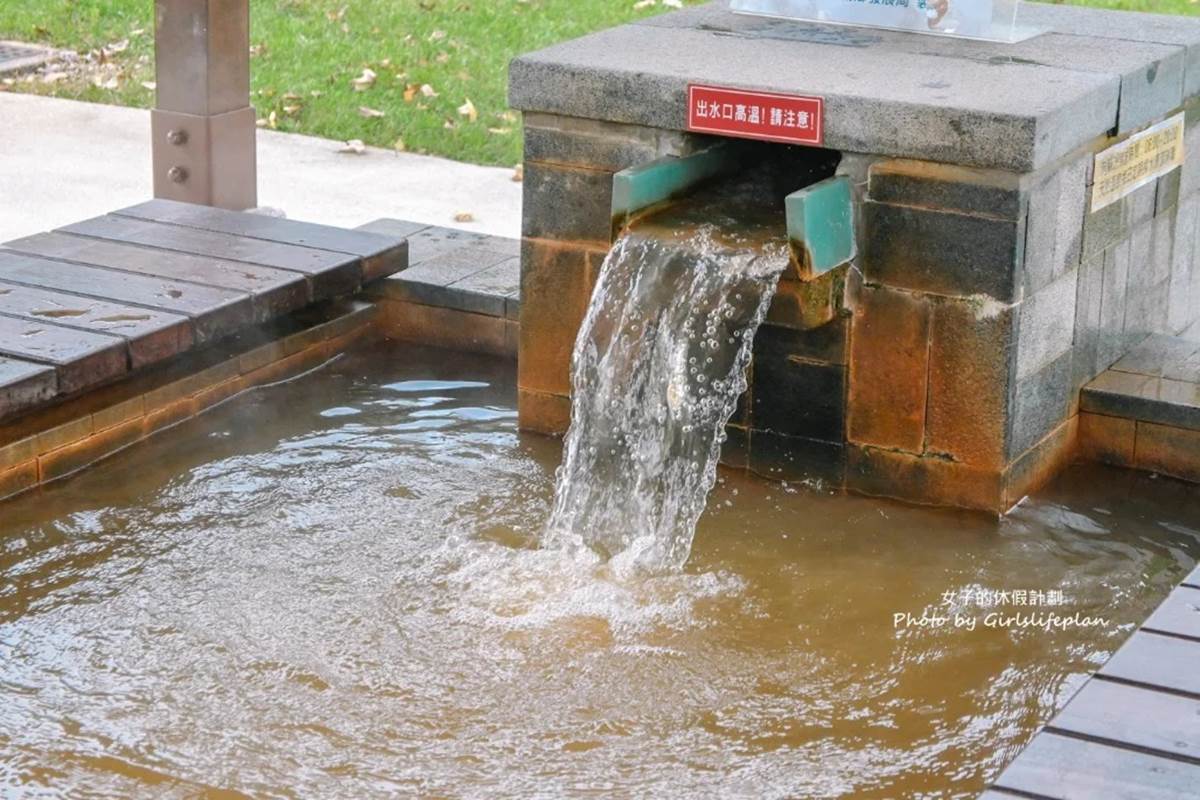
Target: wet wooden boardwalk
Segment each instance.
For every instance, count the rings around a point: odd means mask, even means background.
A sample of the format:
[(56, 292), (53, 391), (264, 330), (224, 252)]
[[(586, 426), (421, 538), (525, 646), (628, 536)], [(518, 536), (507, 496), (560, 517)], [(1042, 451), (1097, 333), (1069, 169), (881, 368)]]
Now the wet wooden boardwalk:
[(986, 800), (1007, 800), (1011, 798), (1135, 798), (1139, 800), (1193, 800), (1200, 797), (1200, 568), (1183, 582), (1098, 673), (1089, 680), (1061, 712), (1030, 743), (983, 796)]
[(12, 418), (44, 404), (117, 380), (128, 373), (324, 300), (353, 293), (366, 284), (406, 268), (409, 259), (405, 238), (156, 200), (100, 217), (0, 245), (0, 419)]

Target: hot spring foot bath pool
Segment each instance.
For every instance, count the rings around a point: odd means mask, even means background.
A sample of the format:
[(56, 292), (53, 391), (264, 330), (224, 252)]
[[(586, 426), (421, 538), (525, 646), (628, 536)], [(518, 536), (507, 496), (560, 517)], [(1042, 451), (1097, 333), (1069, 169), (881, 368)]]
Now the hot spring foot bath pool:
[[(251, 393), (73, 479), (1, 507), (0, 523), (0, 793), (5, 796), (186, 797), (968, 797), (979, 791), (1167, 593), (1200, 554), (1200, 500), (1187, 485), (1092, 467), (1073, 469), (1003, 520), (825, 493), (722, 472), (701, 521), (685, 568), (644, 576), (617, 574), (599, 558), (538, 546), (552, 503), (560, 442), (517, 433), (512, 365), (414, 347), (366, 346), (295, 382)], [(1035, 612), (1101, 622), (1069, 628), (986, 621)], [(1015, 592), (1044, 593), (1063, 604), (1038, 608), (1013, 605)]]

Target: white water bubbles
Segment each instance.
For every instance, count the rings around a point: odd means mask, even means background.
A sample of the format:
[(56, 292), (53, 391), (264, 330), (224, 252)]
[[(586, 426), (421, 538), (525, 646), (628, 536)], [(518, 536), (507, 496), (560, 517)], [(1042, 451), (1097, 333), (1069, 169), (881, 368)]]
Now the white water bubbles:
[(628, 232), (617, 242), (606, 260), (574, 350), (572, 420), (545, 543), (556, 547), (577, 541), (626, 570), (657, 572), (682, 567), (689, 555), (695, 528), (715, 479), (724, 430), (744, 390), (754, 333), (764, 318), (779, 276), (789, 263), (784, 241), (731, 241), (716, 224), (702, 224), (685, 230), (653, 228)]

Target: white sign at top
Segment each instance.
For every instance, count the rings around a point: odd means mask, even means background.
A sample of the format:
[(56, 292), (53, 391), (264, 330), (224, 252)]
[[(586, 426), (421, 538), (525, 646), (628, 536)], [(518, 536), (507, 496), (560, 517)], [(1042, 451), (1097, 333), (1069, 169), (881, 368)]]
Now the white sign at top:
[(1039, 31), (1018, 28), (1015, 23), (1019, 0), (732, 0), (731, 7), (735, 12), (830, 23), (897, 29), (936, 35), (976, 38), (1007, 42), (1016, 42), (1033, 35)]

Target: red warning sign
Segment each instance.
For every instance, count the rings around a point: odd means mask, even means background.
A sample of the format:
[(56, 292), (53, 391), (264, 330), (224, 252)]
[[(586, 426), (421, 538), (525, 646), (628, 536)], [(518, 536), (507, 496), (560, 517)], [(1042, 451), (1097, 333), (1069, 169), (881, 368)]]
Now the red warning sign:
[(824, 98), (740, 90), (692, 84), (688, 88), (688, 130), (744, 138), (819, 146), (823, 144), (823, 124)]

